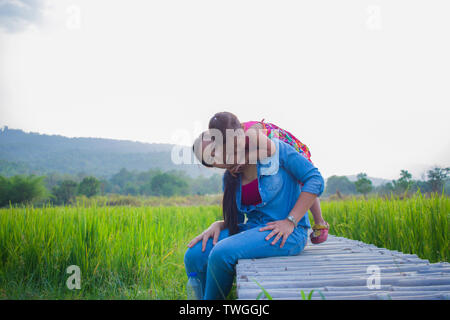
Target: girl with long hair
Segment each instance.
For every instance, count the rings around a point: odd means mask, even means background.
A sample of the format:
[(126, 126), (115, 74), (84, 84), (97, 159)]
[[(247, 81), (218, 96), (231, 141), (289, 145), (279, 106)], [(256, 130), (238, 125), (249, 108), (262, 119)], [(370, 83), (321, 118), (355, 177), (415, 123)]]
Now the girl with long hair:
[[(234, 156), (234, 162), (220, 161), (204, 161), (202, 150), (214, 141), (203, 139), (203, 133), (194, 145), (194, 151), (201, 162), (209, 166), (226, 168), (223, 179), (223, 212), (224, 220), (215, 222), (200, 235), (194, 238), (189, 244), (184, 257), (184, 261), (187, 274), (196, 273), (200, 280), (204, 294), (198, 299), (225, 299), (230, 291), (234, 278), (236, 262), (240, 259), (259, 258), (277, 256), (298, 255), (307, 243), (307, 231), (310, 225), (307, 212), (324, 189), (324, 180), (318, 169), (292, 146), (280, 139), (273, 139), (267, 144), (269, 157), (252, 162), (248, 160), (251, 150), (245, 153), (245, 163), (238, 163)], [(214, 155), (214, 159), (228, 158), (225, 151)], [(222, 150), (226, 150), (226, 145), (235, 143), (224, 138)], [(299, 182), (303, 184), (301, 188)]]

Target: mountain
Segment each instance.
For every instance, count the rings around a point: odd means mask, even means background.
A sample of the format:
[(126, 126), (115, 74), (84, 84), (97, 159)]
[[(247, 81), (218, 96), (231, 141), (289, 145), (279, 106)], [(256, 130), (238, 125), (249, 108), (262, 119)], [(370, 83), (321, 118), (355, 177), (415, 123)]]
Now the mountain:
[(222, 171), (215, 169), (210, 169), (198, 164), (187, 164), (175, 165), (171, 159), (171, 152), (174, 145), (168, 144), (145, 143), (133, 141), (96, 138), (70, 138), (59, 135), (53, 135), (41, 134), (32, 132), (28, 133), (21, 130), (5, 127), (0, 129), (0, 174), (6, 175), (35, 173), (36, 174), (44, 174), (52, 172), (75, 174), (81, 173), (107, 178), (116, 173), (122, 168), (139, 171), (146, 171), (153, 168), (159, 168), (164, 171), (175, 170), (181, 170), (193, 177), (201, 175), (208, 176)]
[[(145, 171), (154, 168), (159, 168), (164, 171), (175, 170), (182, 170), (192, 177), (202, 175), (208, 177), (215, 173), (223, 174), (223, 170), (206, 168), (198, 164), (191, 164), (175, 165), (171, 159), (171, 152), (174, 145), (170, 144), (145, 143), (133, 141), (98, 138), (70, 138), (59, 135), (52, 135), (42, 134), (4, 127), (0, 129), (0, 175), (10, 176), (16, 174), (45, 174), (53, 172), (75, 174), (82, 173), (99, 177), (107, 178), (124, 168), (128, 170)], [(368, 177), (375, 187), (391, 181), (380, 178)], [(350, 181), (356, 181), (356, 175), (347, 175)]]

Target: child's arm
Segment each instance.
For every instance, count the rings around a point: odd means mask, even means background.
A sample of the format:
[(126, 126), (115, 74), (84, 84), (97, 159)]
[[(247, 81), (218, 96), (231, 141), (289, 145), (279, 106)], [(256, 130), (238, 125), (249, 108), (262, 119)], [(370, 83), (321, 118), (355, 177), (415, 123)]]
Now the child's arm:
[[(246, 164), (251, 163), (256, 163), (256, 160), (262, 160), (266, 158), (271, 157), (276, 152), (276, 148), (275, 144), (272, 140), (267, 137), (266, 131), (261, 124), (257, 123), (248, 129), (245, 133), (245, 144), (239, 144), (239, 143), (235, 145), (235, 152), (234, 156), (238, 163), (229, 169), (233, 175), (241, 170), (244, 163)], [(246, 158), (241, 158), (243, 156)]]
[(261, 124), (255, 124), (246, 131), (245, 134), (249, 141), (246, 140), (246, 150), (248, 150), (248, 161), (254, 163), (258, 160), (262, 160), (266, 158), (270, 157), (275, 153), (276, 149), (275, 145), (273, 141), (267, 137), (266, 130), (262, 128)]

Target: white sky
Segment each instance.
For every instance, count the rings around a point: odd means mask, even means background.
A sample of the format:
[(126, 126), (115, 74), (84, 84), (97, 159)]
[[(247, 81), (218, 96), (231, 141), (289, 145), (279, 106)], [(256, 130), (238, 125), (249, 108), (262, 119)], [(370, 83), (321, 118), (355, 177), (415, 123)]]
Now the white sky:
[[(29, 131), (80, 137), (100, 137), (148, 142), (189, 143), (200, 130), (206, 129), (209, 118), (217, 111), (232, 111), (242, 121), (266, 119), (290, 131), (310, 148), (313, 161), (325, 177), (366, 172), (369, 176), (396, 179), (402, 169), (408, 169), (416, 179), (432, 165), (450, 166), (450, 25), (448, 1), (364, 1), (266, 1), (164, 0), (157, 1), (59, 0), (46, 2), (41, 22), (27, 26), (24, 30), (13, 32), (0, 29), (0, 124)], [(173, 136), (182, 131), (187, 133), (186, 141), (176, 140)]]

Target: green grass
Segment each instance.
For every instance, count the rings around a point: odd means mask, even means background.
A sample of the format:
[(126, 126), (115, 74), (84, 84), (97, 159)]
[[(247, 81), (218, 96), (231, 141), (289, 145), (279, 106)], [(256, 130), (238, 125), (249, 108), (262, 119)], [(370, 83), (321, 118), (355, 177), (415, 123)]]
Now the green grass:
[[(185, 286), (187, 280), (183, 259), (188, 242), (221, 216), (221, 212), (218, 206), (202, 207), (146, 207), (140, 208), (118, 207), (75, 207), (13, 208), (0, 210), (0, 298), (29, 299), (47, 298), (52, 299), (84, 298), (107, 299), (186, 299)], [(68, 276), (65, 269), (70, 265), (78, 265), (81, 269), (81, 290), (68, 290), (65, 284)]]
[[(188, 242), (215, 221), (222, 218), (220, 206), (163, 207), (98, 206), (91, 203), (87, 206), (34, 208), (30, 207), (0, 209), (0, 299), (186, 299), (185, 286), (187, 280), (183, 260)], [(330, 233), (409, 253), (414, 253), (433, 262), (440, 261), (449, 261), (449, 233), (450, 197), (434, 195), (428, 199), (418, 194), (412, 198), (401, 200), (393, 198), (389, 200), (377, 199), (322, 202), (322, 210), (325, 218), (331, 225)], [(69, 290), (66, 286), (67, 275), (66, 268), (74, 264), (81, 268), (81, 290)], [(235, 284), (227, 298), (236, 299)]]
[(443, 195), (431, 194), (430, 198), (425, 198), (422, 194), (418, 193), (411, 197), (401, 200), (397, 197), (392, 197), (388, 200), (380, 198), (372, 198), (365, 200), (357, 199), (342, 201), (321, 202), (322, 212), (325, 220), (330, 223), (330, 234), (363, 241), (377, 246), (408, 253), (413, 253), (424, 259), (430, 260), (430, 262), (445, 261), (450, 262), (449, 229), (450, 207), (450, 197)]
[(73, 201), (75, 205), (82, 206), (126, 206), (131, 207), (154, 206), (160, 207), (161, 206), (203, 206), (220, 205), (222, 201), (222, 194), (204, 195), (172, 196), (173, 197), (153, 196), (137, 196), (127, 195), (109, 194), (103, 196), (99, 195), (89, 198), (83, 196), (79, 196)]

